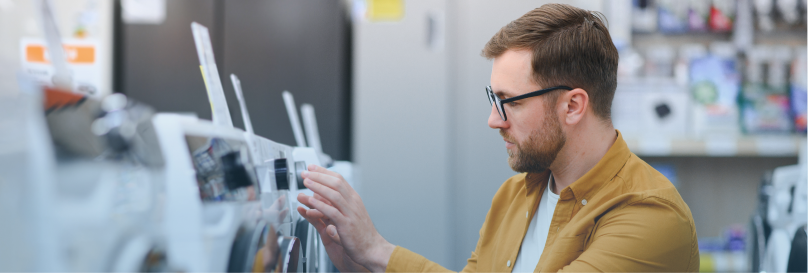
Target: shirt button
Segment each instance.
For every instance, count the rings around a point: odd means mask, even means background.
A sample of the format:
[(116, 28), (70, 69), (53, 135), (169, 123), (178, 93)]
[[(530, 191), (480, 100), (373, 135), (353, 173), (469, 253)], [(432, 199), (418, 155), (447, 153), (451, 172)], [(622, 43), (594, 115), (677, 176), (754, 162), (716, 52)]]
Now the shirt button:
[(509, 259), (507, 262), (507, 267), (510, 267), (511, 263), (511, 262)]
[(582, 205), (586, 205), (587, 204), (587, 200), (585, 199), (584, 199), (581, 201)]

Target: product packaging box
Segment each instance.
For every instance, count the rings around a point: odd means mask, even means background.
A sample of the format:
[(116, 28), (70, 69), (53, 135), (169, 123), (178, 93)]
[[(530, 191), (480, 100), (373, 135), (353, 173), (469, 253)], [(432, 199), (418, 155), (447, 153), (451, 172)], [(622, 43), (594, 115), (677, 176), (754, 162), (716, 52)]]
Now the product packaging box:
[(743, 129), (747, 133), (781, 133), (786, 134), (791, 132), (793, 127), (792, 114), (789, 95), (789, 84), (788, 77), (792, 58), (791, 49), (786, 46), (771, 47), (767, 46), (756, 46), (747, 52), (746, 70), (740, 101), (742, 112)]
[(806, 110), (808, 102), (808, 95), (806, 91), (808, 84), (808, 69), (805, 67), (807, 62), (806, 57), (808, 54), (806, 47), (798, 47), (794, 50), (796, 57), (793, 62), (791, 69), (790, 92), (791, 106), (794, 123), (795, 131), (805, 134), (806, 132)]
[(723, 56), (712, 54), (705, 57), (696, 59), (691, 62), (689, 90), (693, 99), (693, 112), (692, 119), (693, 131), (696, 136), (716, 133), (724, 135), (740, 133), (739, 124), (739, 113), (737, 103), (740, 81), (740, 75), (737, 70), (735, 60), (727, 55)]

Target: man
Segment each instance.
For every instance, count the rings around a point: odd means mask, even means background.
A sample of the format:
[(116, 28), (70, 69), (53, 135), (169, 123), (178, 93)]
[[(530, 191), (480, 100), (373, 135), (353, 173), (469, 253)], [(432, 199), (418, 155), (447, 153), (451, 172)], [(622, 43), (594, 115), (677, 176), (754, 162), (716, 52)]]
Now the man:
[[(493, 60), (491, 84), (486, 91), (492, 106), (488, 124), (502, 134), (509, 157), (509, 164), (518, 174), (505, 181), (496, 194), (481, 230), (477, 246), (463, 271), (471, 272), (550, 271), (698, 271), (699, 261), (696, 231), (690, 211), (672, 184), (662, 175), (629, 151), (620, 133), (613, 128), (610, 118), (610, 109), (615, 90), (618, 55), (601, 14), (559, 4), (548, 4), (529, 12), (501, 29), (484, 47), (483, 56)], [(359, 197), (338, 174), (312, 165), (303, 175), (305, 185), (315, 193), (312, 197), (301, 195), (297, 199), (311, 209), (298, 208), (299, 212), (311, 222), (321, 234), (330, 257), (340, 271), (430, 272), (447, 270), (417, 254), (389, 243), (376, 231)]]

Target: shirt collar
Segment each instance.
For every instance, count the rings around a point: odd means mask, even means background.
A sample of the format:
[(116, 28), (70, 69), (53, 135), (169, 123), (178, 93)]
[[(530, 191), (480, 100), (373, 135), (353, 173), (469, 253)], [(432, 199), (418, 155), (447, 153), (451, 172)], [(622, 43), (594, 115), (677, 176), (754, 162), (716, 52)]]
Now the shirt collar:
[(589, 197), (594, 194), (603, 186), (608, 182), (612, 180), (622, 168), (630, 157), (631, 153), (619, 130), (615, 130), (617, 134), (617, 138), (608, 151), (595, 166), (574, 182), (569, 187), (576, 199), (581, 200)]
[[(617, 138), (610, 148), (597, 164), (580, 178), (571, 184), (569, 187), (576, 199), (583, 199), (588, 197), (602, 187), (604, 184), (612, 179), (627, 161), (631, 153), (619, 130), (615, 130), (617, 134)], [(528, 173), (525, 178), (526, 195), (529, 195), (540, 189), (548, 187), (548, 180), (551, 172), (547, 170), (541, 173)]]
[[(549, 182), (550, 171), (547, 170), (541, 173), (527, 173), (525, 179), (526, 195), (528, 196), (540, 189), (547, 189)], [(539, 192), (540, 195), (543, 192)]]

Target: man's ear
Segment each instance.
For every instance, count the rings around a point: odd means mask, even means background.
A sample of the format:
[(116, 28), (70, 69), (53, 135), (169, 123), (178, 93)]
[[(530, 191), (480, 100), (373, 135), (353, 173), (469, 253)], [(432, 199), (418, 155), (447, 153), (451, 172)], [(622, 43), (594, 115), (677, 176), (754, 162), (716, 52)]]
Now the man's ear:
[(563, 119), (565, 123), (569, 125), (573, 125), (578, 123), (582, 120), (584, 116), (587, 111), (589, 100), (588, 94), (585, 90), (578, 88), (566, 92), (562, 95), (561, 100), (564, 104), (563, 108), (565, 111), (563, 114)]

